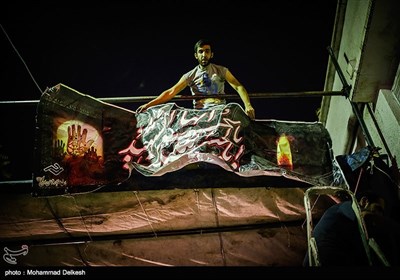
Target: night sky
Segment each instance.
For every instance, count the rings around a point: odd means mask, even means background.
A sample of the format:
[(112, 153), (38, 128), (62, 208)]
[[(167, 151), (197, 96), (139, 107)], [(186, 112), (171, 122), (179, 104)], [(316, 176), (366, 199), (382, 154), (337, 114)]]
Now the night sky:
[[(193, 47), (198, 38), (208, 38), (213, 41), (214, 63), (227, 66), (250, 93), (319, 91), (323, 89), (329, 55), (326, 48), (330, 45), (336, 9), (336, 0), (313, 1), (236, 1), (232, 0), (204, 1), (172, 1), (136, 1), (58, 2), (39, 1), (3, 3), (0, 13), (1, 24), (7, 35), (0, 29), (1, 61), (1, 100), (39, 100), (42, 91), (57, 84), (62, 83), (80, 92), (97, 98), (106, 97), (155, 96), (175, 84), (182, 75), (196, 66)], [(26, 155), (32, 152), (35, 109), (34, 105), (1, 105), (2, 151), (22, 149)], [(320, 107), (321, 98), (252, 99), (257, 119), (273, 119), (307, 121), (317, 121), (316, 110)], [(119, 105), (134, 110), (143, 103), (135, 102)], [(177, 105), (191, 108), (191, 101), (181, 102)], [(227, 83), (225, 92), (232, 94), (236, 93)], [(10, 135), (11, 128), (16, 128), (20, 133)], [(29, 171), (21, 171), (22, 177), (30, 176)], [(242, 105), (241, 99), (231, 100)], [(188, 88), (181, 94), (189, 94)], [(20, 56), (14, 51), (12, 43)], [(27, 170), (30, 164), (28, 156)], [(24, 61), (30, 72), (25, 68)]]

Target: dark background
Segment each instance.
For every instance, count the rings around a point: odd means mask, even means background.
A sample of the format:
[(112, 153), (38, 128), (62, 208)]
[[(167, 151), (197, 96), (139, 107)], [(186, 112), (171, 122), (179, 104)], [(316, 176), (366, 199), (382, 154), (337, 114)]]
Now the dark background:
[[(2, 29), (0, 37), (1, 53), (1, 101), (39, 100), (42, 91), (57, 84), (62, 83), (80, 92), (97, 98), (106, 97), (154, 96), (173, 85), (186, 72), (196, 66), (193, 47), (197, 39), (206, 37), (213, 41), (214, 62), (228, 67), (250, 93), (323, 91), (329, 54), (325, 48), (330, 45), (337, 2), (336, 0), (315, 1), (226, 1), (171, 1), (143, 1), (51, 2), (47, 1), (15, 2), (4, 4), (0, 12)], [(36, 105), (19, 104), (1, 104), (1, 135), (2, 179), (31, 179)], [(300, 121), (318, 121), (316, 112), (320, 106), (321, 98), (305, 97), (304, 98), (252, 99), (257, 119), (274, 119)], [(134, 110), (144, 102), (133, 102), (119, 105)], [(191, 108), (191, 101), (178, 101), (178, 105)], [(228, 84), (225, 89), (228, 94), (235, 94)], [(241, 100), (231, 100), (242, 105)], [(189, 94), (188, 88), (181, 94)]]

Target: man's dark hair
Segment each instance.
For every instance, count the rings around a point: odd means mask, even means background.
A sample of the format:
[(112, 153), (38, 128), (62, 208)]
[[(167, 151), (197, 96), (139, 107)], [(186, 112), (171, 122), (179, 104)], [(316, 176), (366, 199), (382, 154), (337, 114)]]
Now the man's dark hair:
[(194, 52), (197, 53), (197, 49), (205, 45), (208, 45), (212, 46), (211, 41), (207, 39), (200, 39), (199, 42), (198, 40), (194, 46)]
[[(362, 212), (364, 210), (371, 211), (375, 213), (379, 213), (379, 212), (383, 215), (385, 215), (386, 202), (383, 196), (382, 196), (378, 193), (371, 190), (367, 190), (361, 194), (361, 198), (359, 200)], [(367, 203), (372, 204), (376, 203), (376, 204), (373, 208), (369, 209), (365, 208), (367, 207)], [(383, 206), (382, 204), (383, 201)]]

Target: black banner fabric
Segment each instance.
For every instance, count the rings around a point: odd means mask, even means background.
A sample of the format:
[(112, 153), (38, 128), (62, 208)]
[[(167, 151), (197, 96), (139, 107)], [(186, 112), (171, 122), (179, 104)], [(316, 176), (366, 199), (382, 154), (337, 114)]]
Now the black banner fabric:
[(59, 84), (43, 93), (37, 109), (33, 181), (34, 195), (54, 195), (92, 191), (102, 188), (114, 191), (130, 189), (140, 190), (177, 188), (266, 186), (272, 177), (276, 179), (274, 183), (294, 184), (328, 185), (332, 184), (333, 161), (330, 135), (320, 122), (296, 122), (272, 120), (250, 120), (238, 104), (232, 103), (203, 110), (181, 108), (174, 103), (169, 103), (155, 106), (140, 114), (99, 100), (90, 96), (78, 92), (64, 85)]

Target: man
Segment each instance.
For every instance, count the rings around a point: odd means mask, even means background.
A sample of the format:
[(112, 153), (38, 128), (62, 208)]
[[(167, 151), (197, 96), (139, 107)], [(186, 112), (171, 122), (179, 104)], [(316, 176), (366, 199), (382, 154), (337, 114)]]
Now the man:
[[(319, 259), (321, 266), (365, 266), (369, 265), (367, 255), (362, 241), (358, 223), (355, 213), (352, 208), (352, 201), (345, 201), (334, 205), (326, 210), (314, 228), (312, 234), (316, 241)], [(359, 203), (362, 217), (367, 228), (368, 236), (373, 238), (378, 244), (388, 260), (390, 265), (398, 265), (398, 257), (399, 243), (398, 239), (399, 229), (399, 225), (394, 221), (389, 218), (384, 216), (385, 202), (381, 196), (371, 192), (367, 192), (360, 198)], [(371, 249), (373, 260), (373, 265), (382, 265), (375, 254), (373, 254)], [(302, 265), (309, 266), (308, 251)]]
[(194, 55), (198, 62), (198, 64), (195, 68), (183, 75), (175, 85), (164, 91), (157, 97), (147, 103), (140, 106), (139, 107), (136, 112), (140, 113), (153, 106), (167, 102), (188, 86), (189, 86), (193, 96), (204, 96), (204, 98), (198, 99), (194, 99), (193, 103), (195, 109), (205, 109), (217, 105), (225, 104), (226, 102), (224, 98), (223, 100), (225, 80), (238, 92), (245, 107), (245, 112), (251, 119), (255, 119), (255, 112), (252, 106), (246, 89), (233, 75), (226, 67), (211, 63), (214, 54), (211, 47), (211, 43), (206, 40), (199, 40), (194, 47)]

